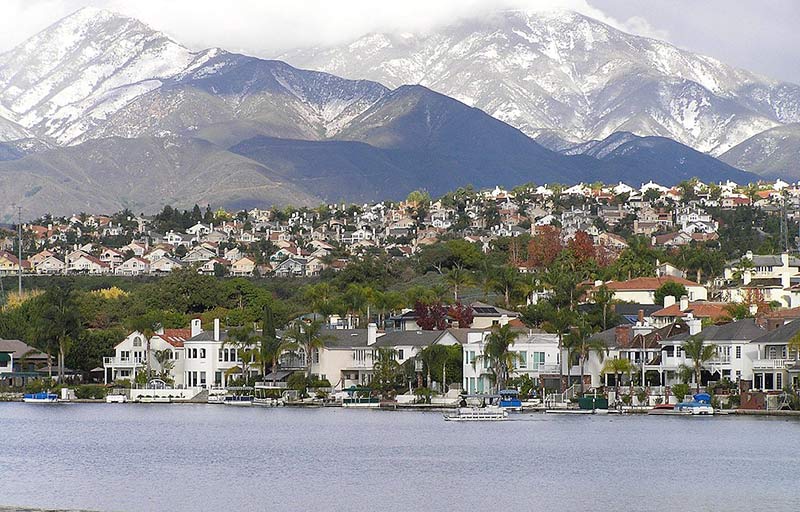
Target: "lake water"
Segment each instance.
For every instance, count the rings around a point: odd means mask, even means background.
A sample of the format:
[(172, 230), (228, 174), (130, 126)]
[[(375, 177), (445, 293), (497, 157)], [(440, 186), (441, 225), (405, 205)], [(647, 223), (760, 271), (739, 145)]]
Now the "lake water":
[(451, 510), (718, 510), (731, 511), (798, 510), (797, 481), (800, 470), (800, 420), (774, 418), (516, 415), (513, 421), (494, 423), (453, 423), (443, 421), (440, 413), (330, 409), (240, 408), (206, 405), (136, 405), (68, 404), (49, 406), (5, 402), (0, 405), (0, 505), (72, 508), (119, 511), (302, 510), (326, 511)]

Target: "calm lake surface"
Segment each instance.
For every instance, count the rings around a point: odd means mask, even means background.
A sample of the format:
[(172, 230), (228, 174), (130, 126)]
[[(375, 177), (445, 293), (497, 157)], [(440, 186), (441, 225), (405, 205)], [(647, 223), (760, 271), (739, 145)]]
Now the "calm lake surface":
[(157, 405), (66, 404), (52, 406), (0, 403), (0, 505), (74, 508), (117, 511), (294, 510), (336, 511), (441, 510), (719, 510), (731, 511), (798, 510), (797, 481), (800, 470), (800, 421), (791, 419), (726, 417), (715, 418), (518, 415), (503, 423), (445, 423), (439, 413), (367, 411), (337, 409), (241, 408), (206, 405)]

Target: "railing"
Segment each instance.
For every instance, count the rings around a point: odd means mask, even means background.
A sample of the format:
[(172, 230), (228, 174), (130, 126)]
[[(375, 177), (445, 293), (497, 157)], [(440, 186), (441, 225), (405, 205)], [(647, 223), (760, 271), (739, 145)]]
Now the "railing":
[(795, 360), (791, 359), (757, 359), (753, 361), (753, 369), (783, 369), (793, 364)]
[(539, 363), (537, 368), (537, 365), (533, 365), (532, 368), (537, 371), (541, 374), (559, 374), (559, 364), (551, 364)]
[(127, 366), (132, 367), (141, 366), (145, 364), (143, 360), (128, 358), (103, 357), (103, 362), (104, 366)]
[(574, 384), (561, 393), (552, 393), (546, 396), (544, 401), (545, 407), (549, 407), (549, 408), (566, 405), (567, 401), (572, 399), (576, 396), (578, 388), (576, 384)]

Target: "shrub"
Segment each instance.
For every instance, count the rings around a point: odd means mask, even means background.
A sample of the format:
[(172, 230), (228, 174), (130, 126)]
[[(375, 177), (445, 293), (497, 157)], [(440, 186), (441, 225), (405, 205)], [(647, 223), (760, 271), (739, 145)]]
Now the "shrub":
[(81, 399), (104, 399), (107, 394), (107, 388), (101, 385), (80, 385), (75, 388), (75, 394), (76, 398)]
[(678, 401), (682, 401), (684, 397), (690, 393), (690, 386), (687, 384), (677, 384), (672, 387), (672, 394), (676, 397)]

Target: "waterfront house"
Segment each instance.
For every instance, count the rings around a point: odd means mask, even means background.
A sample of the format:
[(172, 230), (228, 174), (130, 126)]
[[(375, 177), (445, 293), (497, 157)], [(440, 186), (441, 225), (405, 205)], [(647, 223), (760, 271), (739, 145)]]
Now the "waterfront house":
[[(558, 349), (558, 335), (535, 331), (518, 330), (516, 340), (509, 350), (517, 353), (519, 358), (510, 374), (511, 378), (526, 375), (530, 376), (536, 385), (543, 385), (548, 388), (559, 388), (559, 365), (561, 360)], [(463, 343), (463, 389), (470, 394), (496, 392), (489, 361), (483, 358), (486, 339), (492, 330), (480, 329), (466, 331)]]
[(41, 376), (36, 370), (48, 364), (49, 356), (18, 340), (10, 340), (0, 339), (0, 386), (7, 386), (22, 387), (31, 379), (35, 379)]
[(751, 356), (752, 376), (752, 389), (766, 391), (782, 391), (787, 385), (796, 388), (800, 385), (800, 363), (797, 348), (791, 344), (791, 340), (800, 333), (800, 322), (794, 320), (777, 327), (750, 342), (751, 347), (745, 352)]
[[(705, 287), (697, 283), (679, 277), (669, 276), (663, 276), (661, 277), (644, 277), (636, 278), (625, 281), (610, 281), (604, 284), (614, 293), (614, 299), (621, 302), (630, 302), (642, 304), (655, 304), (655, 292), (663, 285), (669, 282), (674, 282), (682, 285), (686, 288), (689, 301), (707, 300), (708, 291)], [(602, 282), (597, 282), (595, 288), (597, 288), (603, 284)]]
[[(146, 368), (148, 356), (151, 356), (151, 370), (160, 375), (167, 372), (165, 376), (167, 381), (171, 380), (177, 387), (184, 384), (182, 367), (183, 363), (183, 344), (191, 334), (190, 329), (159, 329), (149, 340), (149, 354), (148, 353), (148, 343), (146, 337), (138, 331), (131, 332), (119, 343), (114, 347), (114, 356), (103, 357), (104, 379), (105, 383), (120, 380), (134, 380), (138, 372)], [(167, 351), (171, 368), (162, 368), (154, 356), (157, 351)]]

